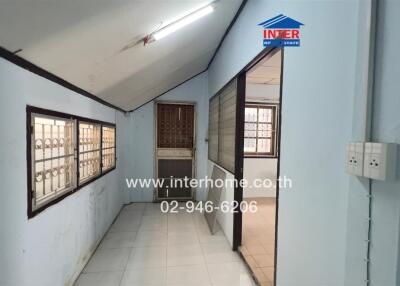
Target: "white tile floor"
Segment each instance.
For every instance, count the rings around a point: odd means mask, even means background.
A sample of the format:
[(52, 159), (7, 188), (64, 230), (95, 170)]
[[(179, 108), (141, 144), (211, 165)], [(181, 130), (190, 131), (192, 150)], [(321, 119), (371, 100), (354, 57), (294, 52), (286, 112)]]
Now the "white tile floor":
[(121, 213), (105, 237), (97, 250), (77, 280), (74, 286), (87, 286), (91, 285), (102, 286), (212, 286), (245, 286), (256, 285), (243, 262), (236, 253), (232, 251), (225, 237), (220, 230), (216, 235), (211, 235), (203, 215), (199, 213), (189, 214), (184, 211), (177, 214), (165, 214), (161, 213), (159, 204), (144, 203), (125, 206)]

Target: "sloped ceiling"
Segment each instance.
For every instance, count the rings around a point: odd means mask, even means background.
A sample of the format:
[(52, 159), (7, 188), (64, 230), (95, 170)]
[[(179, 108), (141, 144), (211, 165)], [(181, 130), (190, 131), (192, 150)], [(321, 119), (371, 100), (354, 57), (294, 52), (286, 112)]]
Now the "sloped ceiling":
[(156, 42), (144, 46), (139, 44), (124, 51), (125, 46), (132, 46), (137, 40), (154, 31), (162, 25), (211, 2), (205, 0), (50, 0), (0, 0), (0, 46), (10, 51), (21, 50), (18, 55), (75, 85), (125, 110), (132, 110), (206, 69), (210, 60), (226, 30), (240, 6), (242, 0), (219, 0), (213, 13)]
[(255, 84), (280, 85), (281, 61), (281, 52), (279, 49), (270, 59), (269, 57), (259, 63), (249, 71), (246, 75), (246, 80), (248, 83)]

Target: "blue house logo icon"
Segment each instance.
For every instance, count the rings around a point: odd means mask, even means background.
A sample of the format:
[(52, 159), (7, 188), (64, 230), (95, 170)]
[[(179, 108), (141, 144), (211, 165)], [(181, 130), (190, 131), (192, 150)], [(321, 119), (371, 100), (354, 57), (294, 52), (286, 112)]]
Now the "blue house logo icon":
[(300, 47), (300, 27), (304, 25), (304, 24), (282, 14), (277, 16), (270, 19), (257, 25), (264, 27), (263, 34), (263, 45), (266, 47), (271, 46), (276, 47), (287, 46), (291, 46)]

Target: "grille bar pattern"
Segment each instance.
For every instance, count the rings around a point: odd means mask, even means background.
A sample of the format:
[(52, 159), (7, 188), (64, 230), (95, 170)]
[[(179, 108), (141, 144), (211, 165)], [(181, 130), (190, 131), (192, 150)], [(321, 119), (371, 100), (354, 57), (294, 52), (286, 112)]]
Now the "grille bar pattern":
[(116, 162), (115, 161), (115, 138), (115, 128), (113, 127), (103, 126), (102, 129), (102, 170), (105, 171), (115, 167)]
[(49, 206), (56, 203), (115, 168), (116, 156), (116, 126), (112, 123), (105, 122), (36, 107), (27, 106), (27, 144), (28, 206), (28, 217), (31, 218)]
[(94, 177), (100, 174), (100, 125), (83, 122), (79, 122), (79, 182), (82, 183), (89, 180)]
[(74, 130), (74, 121), (69, 119), (64, 119), (37, 115), (33, 115), (33, 123), (32, 142), (34, 142), (32, 147), (33, 163), (33, 186), (34, 194), (33, 198), (35, 206), (39, 206), (45, 203), (50, 199), (56, 196), (61, 195), (66, 192), (75, 187), (76, 183), (74, 179), (74, 151), (75, 147), (73, 139)]
[(158, 116), (157, 125), (157, 144), (158, 148), (193, 148), (194, 120), (194, 105), (166, 104), (158, 104), (157, 107)]
[(245, 110), (245, 126), (244, 151), (246, 156), (274, 156), (276, 151), (275, 145), (276, 143), (276, 113), (277, 105), (263, 105), (247, 104)]

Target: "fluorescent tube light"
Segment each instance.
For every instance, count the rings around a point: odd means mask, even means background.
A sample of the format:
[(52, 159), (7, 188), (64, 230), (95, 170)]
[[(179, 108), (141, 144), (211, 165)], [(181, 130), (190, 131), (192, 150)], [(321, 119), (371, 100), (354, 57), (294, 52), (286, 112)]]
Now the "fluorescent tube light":
[(194, 12), (166, 26), (158, 31), (153, 33), (152, 36), (154, 40), (159, 40), (170, 34), (191, 23), (213, 12), (214, 8), (212, 4), (209, 5)]

